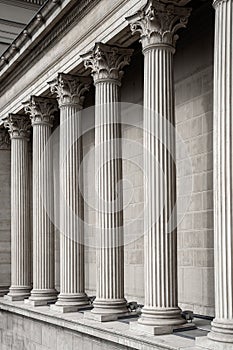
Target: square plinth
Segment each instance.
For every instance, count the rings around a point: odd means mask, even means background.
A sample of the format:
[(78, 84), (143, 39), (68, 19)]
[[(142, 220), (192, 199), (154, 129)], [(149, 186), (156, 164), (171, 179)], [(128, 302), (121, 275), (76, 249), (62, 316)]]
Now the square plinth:
[(25, 298), (24, 303), (27, 305), (35, 307), (40, 306), (44, 306), (49, 305), (55, 303), (57, 299), (51, 300), (36, 300), (26, 299)]
[(84, 318), (97, 321), (98, 322), (105, 322), (116, 321), (120, 318), (129, 316), (130, 314), (131, 313), (119, 314), (96, 314), (90, 311), (86, 311), (85, 313), (84, 311)]
[(79, 306), (69, 305), (64, 306), (60, 305), (58, 305), (54, 304), (50, 306), (50, 309), (57, 312), (61, 313), (65, 313), (76, 312), (90, 308), (90, 306), (88, 305)]
[(30, 297), (28, 296), (24, 296), (20, 295), (22, 296), (12, 295), (4, 295), (4, 299), (6, 300), (13, 301), (22, 301), (28, 298)]
[(132, 322), (130, 322), (130, 329), (134, 331), (141, 332), (153, 335), (162, 335), (171, 334), (174, 332), (176, 332), (184, 330), (191, 330), (196, 329), (196, 328), (195, 324), (191, 323), (187, 323), (183, 325), (175, 326), (151, 326), (143, 325), (139, 323), (136, 321)]

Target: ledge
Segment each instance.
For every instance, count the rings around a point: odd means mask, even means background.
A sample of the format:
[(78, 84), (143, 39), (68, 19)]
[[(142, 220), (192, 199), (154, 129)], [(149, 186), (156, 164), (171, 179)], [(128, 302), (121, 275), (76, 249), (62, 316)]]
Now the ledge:
[(144, 333), (135, 332), (129, 329), (129, 321), (132, 321), (136, 319), (123, 319), (119, 321), (100, 323), (94, 320), (84, 319), (83, 312), (79, 312), (63, 314), (58, 313), (52, 310), (47, 306), (38, 307), (36, 308), (26, 305), (22, 302), (9, 302), (0, 297), (0, 310), (12, 313), (56, 326), (66, 328), (64, 329), (75, 331), (84, 335), (95, 337), (106, 341), (136, 349), (152, 349), (163, 350), (161, 349), (177, 350), (181, 349), (186, 350), (203, 350), (203, 348), (197, 347), (194, 340), (188, 339), (175, 335), (154, 336)]

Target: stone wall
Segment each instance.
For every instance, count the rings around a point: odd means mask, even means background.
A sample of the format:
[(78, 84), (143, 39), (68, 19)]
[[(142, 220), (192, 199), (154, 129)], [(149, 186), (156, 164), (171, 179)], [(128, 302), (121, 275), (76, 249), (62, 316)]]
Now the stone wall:
[[(178, 42), (177, 53), (175, 57), (176, 103), (176, 125), (177, 131), (184, 143), (184, 147), (177, 147), (177, 182), (179, 222), (178, 231), (179, 299), (182, 308), (190, 309), (199, 314), (214, 316), (214, 268), (213, 215), (213, 108), (213, 29), (213, 14), (210, 7), (206, 6), (192, 17), (188, 28)], [(188, 189), (189, 179), (192, 173), (191, 194)], [(186, 146), (187, 154), (183, 153)], [(187, 166), (190, 161), (191, 167)]]
[(0, 346), (1, 350), (71, 350), (75, 349), (80, 350), (114, 350), (118, 349), (123, 350), (130, 350), (131, 348), (112, 343), (101, 339), (82, 334), (76, 331), (72, 331), (63, 327), (49, 324), (45, 322), (35, 320), (9, 312), (0, 310)]

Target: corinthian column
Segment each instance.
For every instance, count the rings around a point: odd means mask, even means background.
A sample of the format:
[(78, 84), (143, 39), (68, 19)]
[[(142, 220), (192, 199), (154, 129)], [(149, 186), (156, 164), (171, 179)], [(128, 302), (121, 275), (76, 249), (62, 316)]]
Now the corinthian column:
[(56, 93), (60, 109), (60, 212), (60, 292), (57, 303), (51, 306), (55, 310), (63, 312), (68, 312), (75, 311), (89, 304), (89, 299), (85, 293), (84, 264), (84, 247), (83, 226), (82, 222), (83, 218), (83, 202), (80, 190), (81, 175), (79, 171), (82, 155), (81, 126), (81, 110), (83, 106), (84, 94), (89, 88), (91, 82), (91, 78), (74, 76), (66, 74), (59, 74), (57, 79), (50, 83), (52, 92)]
[(137, 326), (154, 334), (169, 333), (186, 322), (181, 318), (181, 311), (178, 306), (177, 289), (177, 270), (176, 189), (175, 142), (173, 59), (173, 55), (175, 51), (175, 44), (178, 37), (176, 33), (179, 28), (185, 27), (191, 10), (183, 7), (190, 0), (168, 1), (150, 0), (144, 8), (136, 14), (128, 18), (133, 33), (139, 32), (143, 49), (144, 59), (144, 114), (143, 118), (144, 128), (144, 169), (147, 180), (144, 188), (145, 208), (144, 226), (145, 240), (145, 304)]
[(123, 67), (129, 63), (132, 50), (118, 48), (102, 44), (103, 43), (97, 43), (92, 51), (83, 56), (86, 69), (91, 68), (93, 78), (96, 89), (95, 124), (95, 155), (96, 161), (95, 166), (96, 186), (97, 198), (96, 196), (97, 246), (97, 293), (92, 312), (92, 317), (100, 321), (105, 321), (115, 319), (127, 313), (126, 301), (124, 297), (124, 263), (123, 240), (122, 189), (121, 185), (122, 171), (121, 139), (119, 100), (119, 88), (121, 84), (121, 78), (123, 75)]
[(51, 147), (49, 140), (53, 123), (54, 113), (57, 109), (56, 100), (42, 97), (32, 96), (29, 102), (25, 102), (25, 110), (30, 116), (33, 128), (33, 289), (30, 297), (28, 301), (31, 305), (36, 306), (45, 305), (56, 300), (57, 293), (54, 287), (54, 235), (53, 224), (50, 218), (53, 213), (52, 166), (52, 160)]
[(232, 88), (233, 84), (232, 66), (233, 58), (233, 0), (219, 0), (214, 2), (215, 12), (216, 10), (214, 69), (214, 215), (215, 277), (215, 318), (213, 322), (209, 338), (217, 342), (223, 342), (227, 344), (214, 345), (214, 341), (210, 348), (217, 349), (233, 349), (233, 190), (232, 185), (233, 153), (233, 92)]
[(30, 253), (30, 223), (29, 214), (30, 210), (29, 205), (29, 164), (28, 143), (30, 136), (31, 123), (29, 118), (21, 115), (10, 114), (5, 123), (5, 127), (8, 128), (11, 140), (11, 286), (9, 292), (5, 298), (12, 301), (22, 300), (29, 297), (31, 288)]

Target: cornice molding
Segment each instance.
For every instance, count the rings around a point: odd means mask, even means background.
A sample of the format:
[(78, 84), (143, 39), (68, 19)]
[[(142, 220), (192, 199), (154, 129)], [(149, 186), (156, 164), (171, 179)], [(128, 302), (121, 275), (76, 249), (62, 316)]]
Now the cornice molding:
[(86, 69), (91, 69), (92, 75), (95, 83), (101, 82), (101, 81), (105, 80), (115, 81), (120, 86), (121, 79), (124, 73), (123, 68), (129, 64), (133, 50), (131, 49), (121, 48), (114, 46), (108, 45), (101, 43), (96, 43), (94, 49), (89, 52), (80, 56), (84, 59), (84, 65)]
[[(63, 37), (70, 27), (79, 20), (81, 20), (86, 14), (92, 8), (102, 0), (80, 0), (78, 4), (65, 16), (53, 27), (49, 34), (45, 35), (39, 44), (33, 47), (33, 40), (30, 36), (30, 33), (26, 27), (23, 34), (24, 38), (21, 38), (22, 32), (16, 39), (1, 58), (0, 63), (0, 93), (2, 93), (11, 83), (15, 78), (18, 75), (25, 71), (33, 62), (36, 59), (52, 44), (53, 44), (62, 37)], [(23, 61), (24, 56), (18, 57), (18, 65), (10, 64), (11, 59), (15, 56), (20, 49), (23, 49), (23, 47), (28, 41), (32, 42), (31, 47), (31, 52), (28, 48), (27, 55), (27, 59)], [(3, 76), (1, 78), (1, 72), (8, 64), (8, 69), (5, 71)], [(56, 3), (50, 12), (50, 16), (54, 12)], [(37, 18), (36, 22), (40, 24), (38, 28), (43, 24), (43, 22), (39, 22)], [(8, 79), (3, 80), (6, 73), (8, 75)], [(11, 70), (14, 70), (14, 74), (10, 76)], [(48, 7), (46, 3), (43, 7), (44, 8)], [(59, 0), (54, 0), (57, 2)], [(60, 0), (61, 2), (65, 0)]]
[(67, 74), (59, 73), (56, 79), (48, 83), (50, 86), (52, 94), (56, 94), (59, 106), (60, 107), (71, 105), (74, 105), (82, 109), (85, 96), (85, 92), (89, 90), (92, 80), (90, 77), (86, 77)]

